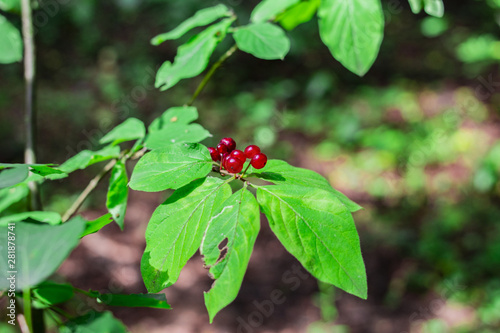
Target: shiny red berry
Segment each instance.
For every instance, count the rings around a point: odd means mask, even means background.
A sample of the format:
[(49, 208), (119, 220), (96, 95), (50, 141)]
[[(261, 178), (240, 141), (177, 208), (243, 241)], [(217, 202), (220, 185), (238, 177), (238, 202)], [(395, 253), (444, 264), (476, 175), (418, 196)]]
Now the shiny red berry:
[(220, 153), (213, 147), (208, 147), (208, 149), (210, 153), (212, 160), (216, 162), (220, 160)]
[(236, 143), (232, 138), (228, 137), (220, 140), (219, 144), (222, 144), (226, 146), (228, 152), (232, 152), (236, 147)]
[(254, 155), (251, 161), (251, 165), (255, 168), (257, 169), (261, 169), (266, 165), (267, 161), (267, 156), (263, 153), (259, 153)]
[(235, 158), (239, 160), (244, 163), (245, 163), (247, 157), (246, 156), (244, 152), (240, 150), (233, 150), (230, 155)]
[(220, 154), (224, 154), (228, 152), (228, 148), (225, 144), (219, 143), (217, 146), (217, 150), (219, 153)]
[(222, 167), (227, 170), (226, 164), (229, 159), (230, 158), (231, 158), (230, 154), (227, 153), (223, 155), (222, 160)]
[(255, 155), (261, 152), (260, 148), (258, 146), (254, 145), (250, 145), (246, 147), (244, 152), (247, 158), (251, 159)]
[(242, 171), (243, 166), (243, 162), (240, 160), (234, 157), (232, 157), (230, 156), (228, 160), (226, 162), (226, 170), (231, 173), (238, 173)]

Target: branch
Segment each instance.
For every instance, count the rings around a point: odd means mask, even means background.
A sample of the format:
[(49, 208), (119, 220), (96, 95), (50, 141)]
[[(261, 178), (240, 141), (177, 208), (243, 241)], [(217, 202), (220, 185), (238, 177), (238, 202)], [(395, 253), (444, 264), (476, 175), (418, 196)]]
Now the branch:
[(23, 290), (23, 297), (24, 311), (24, 315), (29, 332), (33, 332), (32, 318), (31, 297), (31, 291), (29, 287), (28, 287), (24, 289)]
[(90, 193), (95, 189), (98, 184), (111, 170), (115, 165), (117, 160), (113, 159), (102, 169), (100, 173), (95, 176), (89, 183), (69, 209), (66, 211), (62, 218), (62, 222), (66, 222), (81, 206)]
[[(22, 12), (22, 29), (24, 48), (24, 67), (25, 89), (25, 122), (26, 142), (24, 158), (26, 164), (32, 164), (36, 163), (36, 124), (35, 93), (35, 79), (36, 75), (35, 58), (35, 47), (33, 31), (32, 16), (32, 10), (30, 0), (21, 0)], [(31, 182), (28, 184), (30, 192), (29, 210), (41, 210), (41, 203), (37, 182)]]
[(212, 65), (212, 66), (206, 74), (203, 79), (198, 86), (192, 97), (190, 102), (186, 105), (191, 106), (194, 102), (195, 100), (204, 88), (217, 69), (222, 65), (224, 61), (230, 57), (238, 48), (236, 44), (235, 44), (219, 58), (217, 62)]
[[(109, 173), (116, 163), (118, 159), (114, 159), (104, 166), (104, 167), (89, 183), (69, 209), (65, 213), (62, 218), (62, 221), (65, 222), (73, 215), (75, 214), (89, 195), (97, 186), (100, 181)], [(127, 154), (121, 159), (125, 162), (127, 160), (134, 160), (139, 158), (143, 156), (147, 149), (143, 149), (131, 155)]]

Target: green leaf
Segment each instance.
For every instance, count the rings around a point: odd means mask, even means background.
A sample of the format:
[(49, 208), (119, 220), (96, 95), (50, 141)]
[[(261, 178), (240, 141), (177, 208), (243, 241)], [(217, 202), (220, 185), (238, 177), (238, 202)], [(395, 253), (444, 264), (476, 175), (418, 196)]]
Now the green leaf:
[(165, 294), (102, 294), (98, 293), (97, 302), (106, 304), (110, 306), (133, 307), (146, 307), (151, 308), (170, 309), (171, 307), (167, 302)]
[(49, 165), (30, 165), (30, 171), (47, 179), (59, 179), (67, 177), (68, 175), (64, 172), (56, 168), (48, 166)]
[(27, 178), (29, 173), (29, 169), (28, 165), (19, 164), (21, 165), (15, 165), (10, 168), (4, 170), (0, 172), (0, 189), (6, 188), (17, 184), (23, 182)]
[(134, 118), (129, 118), (113, 129), (103, 137), (99, 141), (100, 144), (110, 143), (111, 142), (113, 146), (122, 142), (134, 140), (142, 138), (145, 136), (145, 127), (143, 122), (138, 119)]
[(417, 14), (421, 12), (422, 8), (422, 1), (424, 0), (408, 0), (409, 3), (412, 11), (415, 14)]
[(60, 333), (93, 333), (97, 332), (114, 333), (126, 333), (127, 330), (124, 324), (113, 316), (111, 312), (107, 311), (101, 313), (99, 312), (91, 311), (83, 316), (77, 318), (65, 323), (64, 326), (60, 327)]
[(0, 0), (0, 10), (2, 10), (6, 12), (12, 12), (19, 13), (21, 10), (21, 5), (20, 0)]
[(209, 177), (197, 180), (177, 190), (162, 204), (155, 210), (148, 224), (146, 232), (146, 248), (141, 263), (141, 272), (146, 286), (149, 292), (158, 292), (174, 283), (178, 278), (181, 270), (200, 246), (201, 242), (209, 221), (222, 203), (231, 195), (231, 188), (227, 183), (217, 178)]
[(366, 299), (367, 295), (367, 286), (365, 269), (361, 253), (358, 235), (350, 212), (333, 193), (316, 188), (286, 185), (271, 185), (258, 187), (257, 192), (257, 199), (262, 209), (268, 218), (271, 228), (281, 242), (290, 253), (296, 257), (309, 272), (320, 280), (334, 285), (354, 295)]
[(73, 298), (74, 294), (73, 287), (69, 284), (59, 284), (47, 281), (46, 281), (33, 288), (33, 294), (35, 298), (34, 302), (37, 308), (47, 308), (53, 305), (63, 303)]
[(181, 124), (185, 125), (190, 123), (198, 118), (198, 112), (196, 107), (190, 106), (180, 106), (169, 108), (160, 116), (154, 120), (148, 128), (148, 132), (159, 131), (173, 124)]
[(55, 225), (20, 222), (14, 224), (14, 228), (16, 252), (16, 258), (14, 270), (9, 266), (7, 261), (8, 255), (7, 249), (8, 239), (8, 232), (13, 232), (5, 227), (0, 227), (0, 244), (2, 244), (0, 262), (0, 289), (8, 288), (7, 271), (16, 270), (16, 289), (19, 290), (36, 285), (43, 281), (53, 273), (70, 253), (78, 244), (80, 237), (85, 225), (85, 220), (80, 217), (76, 217), (63, 224)]
[(290, 49), (290, 42), (284, 31), (279, 27), (271, 23), (257, 23), (253, 24), (250, 24), (237, 29), (233, 35), (237, 45), (240, 50), (249, 53), (258, 58), (269, 60), (276, 59), (283, 59)]
[(316, 12), (318, 7), (320, 3), (320, 0), (311, 0), (309, 1), (304, 1), (300, 2), (293, 6), (289, 8), (283, 13), (279, 15), (276, 19), (286, 30), (292, 30), (297, 26), (303, 23), (310, 21)]
[(442, 0), (424, 0), (424, 11), (428, 14), (439, 18), (444, 16), (444, 5)]
[(319, 174), (311, 170), (295, 167), (290, 165), (284, 161), (278, 160), (269, 160), (263, 169), (257, 170), (252, 167), (249, 168), (249, 177), (257, 177), (276, 184), (295, 185), (317, 188), (331, 192), (352, 212), (362, 209), (362, 207), (355, 203), (342, 193), (331, 186), (328, 180)]
[(110, 146), (103, 147), (103, 149), (96, 151), (84, 150), (80, 152), (76, 155), (69, 159), (61, 165), (60, 165), (58, 169), (66, 173), (70, 173), (78, 169), (84, 169), (89, 166), (96, 163), (107, 160), (119, 157), (120, 155), (120, 148), (117, 146)]
[(423, 6), (425, 12), (430, 15), (433, 16), (440, 18), (444, 15), (444, 4), (442, 0), (408, 0), (412, 11), (415, 15), (421, 12)]
[(144, 155), (138, 162), (133, 171), (129, 185), (132, 189), (141, 191), (152, 192), (160, 191), (168, 189), (177, 189), (187, 184), (193, 180), (199, 178), (206, 176), (212, 169), (212, 161), (207, 148), (200, 144), (179, 143), (170, 145), (164, 148), (154, 150)]
[(167, 147), (173, 143), (180, 143), (184, 142), (195, 143), (199, 142), (211, 136), (210, 132), (209, 132), (199, 124), (188, 124), (184, 125), (180, 124), (174, 124), (159, 131), (151, 132), (148, 136), (144, 144), (148, 149), (155, 149)]
[(21, 35), (18, 29), (9, 22), (4, 16), (0, 15), (0, 63), (7, 64), (17, 62), (22, 60), (23, 54), (23, 47)]
[(318, 12), (320, 37), (323, 42), (329, 49), (334, 58), (338, 60), (345, 67), (356, 74), (362, 76), (367, 72), (374, 62), (377, 56), (383, 38), (384, 18), (380, 0), (352, 0), (348, 1), (336, 0), (322, 0), (320, 4)]
[(221, 18), (231, 16), (232, 12), (223, 4), (218, 4), (220, 5), (199, 10), (191, 17), (184, 21), (180, 24), (174, 29), (166, 33), (161, 34), (154, 37), (151, 41), (151, 45), (158, 45), (168, 40), (178, 39), (179, 38), (192, 29), (198, 27), (207, 25), (212, 23)]
[(183, 106), (181, 107), (173, 107), (168, 109), (159, 117), (154, 120), (148, 129), (149, 133), (145, 141), (144, 145), (150, 149), (156, 149), (165, 147), (170, 145), (173, 143), (188, 142), (195, 143), (203, 140), (212, 135), (199, 124), (189, 124), (198, 118), (198, 113), (196, 107)]
[(43, 223), (47, 223), (52, 225), (56, 225), (62, 223), (61, 217), (58, 213), (54, 212), (44, 211), (31, 211), (15, 214), (10, 215), (0, 218), (0, 226), (7, 226), (8, 223), (24, 221), (28, 221), (29, 219), (38, 221)]
[(85, 229), (80, 237), (84, 237), (85, 236), (96, 232), (103, 228), (105, 226), (113, 221), (112, 216), (110, 213), (108, 213), (94, 220), (88, 221), (86, 221), (86, 224)]
[(279, 0), (281, 1), (273, 0), (263, 0), (255, 7), (251, 14), (250, 20), (255, 23), (262, 23), (266, 21), (274, 19), (277, 15), (284, 11), (288, 8), (298, 3), (301, 0)]
[[(210, 323), (220, 310), (232, 302), (236, 297), (240, 288), (260, 227), (260, 213), (258, 204), (254, 196), (244, 187), (227, 199), (219, 209), (220, 212), (211, 219), (201, 246), (201, 253), (204, 257), (205, 264), (210, 268), (210, 275), (216, 280), (209, 291), (204, 294), (205, 303), (210, 317)], [(227, 238), (226, 253), (221, 259), (222, 254), (219, 245)]]
[[(53, 164), (28, 164), (16, 163), (12, 164), (4, 163), (0, 163), (0, 171), (5, 169), (17, 169), (20, 175), (25, 173), (25, 169), (27, 168), (33, 173), (27, 177), (22, 180), (23, 184), (29, 181), (34, 181), (43, 180), (43, 178), (50, 179), (59, 179), (67, 177), (67, 174), (57, 168), (53, 167)], [(9, 177), (7, 172), (5, 178), (9, 178)], [(14, 173), (15, 170), (10, 171)], [(0, 179), (2, 178), (0, 173)]]
[(6, 209), (13, 204), (19, 201), (28, 196), (29, 192), (28, 186), (23, 183), (11, 187), (0, 189), (0, 213)]
[(122, 161), (117, 161), (111, 172), (109, 187), (107, 194), (107, 199), (106, 206), (108, 210), (112, 215), (114, 220), (120, 227), (123, 231), (124, 223), (124, 219), (126, 211), (127, 202), (128, 194), (128, 186), (127, 188), (128, 179), (125, 165)]
[(169, 61), (164, 62), (156, 74), (155, 87), (163, 91), (169, 89), (183, 79), (195, 77), (202, 72), (207, 67), (210, 57), (218, 43), (225, 37), (227, 30), (235, 19), (225, 19), (220, 22), (210, 26), (186, 43), (179, 47), (175, 58), (173, 64)]

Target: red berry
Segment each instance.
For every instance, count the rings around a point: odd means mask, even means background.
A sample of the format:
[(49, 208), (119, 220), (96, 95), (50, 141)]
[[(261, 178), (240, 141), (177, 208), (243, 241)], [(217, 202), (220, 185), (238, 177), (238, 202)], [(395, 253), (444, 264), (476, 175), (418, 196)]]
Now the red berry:
[(216, 162), (220, 160), (220, 155), (218, 151), (213, 147), (208, 147), (208, 149), (210, 153), (212, 160)]
[(228, 152), (228, 148), (225, 144), (219, 143), (217, 146), (217, 150), (219, 153), (220, 154), (224, 154)]
[(231, 157), (230, 154), (227, 153), (223, 155), (222, 160), (222, 167), (227, 170), (226, 164), (230, 157)]
[(263, 153), (259, 153), (255, 155), (254, 155), (251, 161), (251, 165), (255, 168), (257, 169), (261, 169), (266, 165), (267, 161), (267, 156)]
[(228, 152), (232, 152), (236, 147), (236, 143), (232, 138), (229, 137), (221, 139), (219, 144), (222, 144), (226, 146)]
[(244, 163), (245, 163), (246, 159), (246, 156), (244, 152), (240, 150), (234, 150), (229, 154), (233, 157), (239, 160)]
[(238, 173), (242, 171), (243, 166), (243, 162), (240, 160), (234, 157), (232, 157), (230, 156), (228, 160), (226, 162), (226, 168), (228, 172), (233, 173)]
[(250, 145), (245, 148), (245, 152), (244, 152), (247, 158), (253, 158), (253, 156), (261, 152), (260, 148), (258, 146), (254, 145)]

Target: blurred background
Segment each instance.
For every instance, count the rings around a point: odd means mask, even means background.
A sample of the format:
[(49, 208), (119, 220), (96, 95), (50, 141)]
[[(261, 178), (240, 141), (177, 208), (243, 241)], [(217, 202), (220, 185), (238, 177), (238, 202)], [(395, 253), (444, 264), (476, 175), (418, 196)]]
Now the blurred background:
[[(500, 33), (500, 0), (445, 1), (445, 16), (441, 18), (412, 14), (406, 0), (383, 0), (386, 22), (385, 37), (375, 64), (365, 77), (359, 78), (336, 62), (318, 37), (316, 19), (288, 33), (293, 47), (284, 61), (263, 61), (239, 51), (220, 68), (196, 102), (201, 124), (214, 135), (203, 143), (213, 145), (223, 136), (232, 136), (240, 147), (250, 143), (259, 144), (270, 158), (284, 159), (297, 166), (313, 169), (328, 178), (333, 185), (365, 208), (354, 214), (368, 275), (369, 299), (365, 301), (328, 286), (317, 283), (281, 245), (264, 222), (238, 299), (219, 314), (209, 326), (202, 293), (212, 285), (198, 253), (188, 264), (177, 283), (164, 291), (173, 310), (110, 308), (134, 332), (378, 332), (383, 333), (500, 332)], [(97, 148), (100, 136), (129, 117), (137, 117), (148, 124), (169, 107), (187, 103), (202, 77), (184, 81), (164, 93), (152, 88), (156, 71), (163, 61), (172, 59), (181, 41), (164, 43), (159, 47), (149, 46), (150, 37), (169, 30), (201, 8), (216, 5), (217, 1), (184, 0), (180, 1), (142, 0), (85, 1), (42, 0), (35, 16), (38, 64), (38, 160), (43, 163), (61, 163), (81, 150)], [(113, 224), (86, 238), (63, 265), (55, 278), (72, 282), (76, 287), (104, 292), (145, 292), (139, 269), (147, 222), (155, 207), (169, 195), (131, 191), (123, 233)], [(2, 163), (23, 161), (23, 77), (21, 64), (0, 66), (0, 154)], [(45, 183), (42, 188), (44, 208), (63, 213), (102, 166), (97, 165), (63, 180)], [(105, 212), (106, 180), (85, 203), (83, 216), (94, 219)], [(242, 25), (258, 1), (224, 0), (239, 16)], [(77, 298), (65, 309), (70, 313), (103, 307)], [(285, 293), (279, 304), (270, 302), (276, 289)], [(228, 41), (220, 45), (214, 59), (232, 45)], [(4, 14), (19, 27), (18, 15)]]

